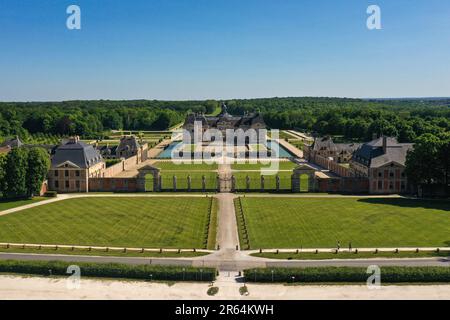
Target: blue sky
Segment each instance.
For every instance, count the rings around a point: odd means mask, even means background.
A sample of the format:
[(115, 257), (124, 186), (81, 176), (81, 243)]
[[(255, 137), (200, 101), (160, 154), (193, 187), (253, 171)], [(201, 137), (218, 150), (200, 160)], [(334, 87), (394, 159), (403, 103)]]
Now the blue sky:
[[(214, 98), (218, 99), (284, 96), (394, 97), (427, 96), (450, 96), (450, 0), (282, 0), (70, 0), (0, 0), (0, 101), (95, 99), (161, 99), (170, 100)], [(369, 31), (366, 26), (366, 10), (369, 4), (380, 5), (383, 30)], [(66, 25), (66, 9), (71, 3), (81, 7), (81, 30), (67, 30)]]

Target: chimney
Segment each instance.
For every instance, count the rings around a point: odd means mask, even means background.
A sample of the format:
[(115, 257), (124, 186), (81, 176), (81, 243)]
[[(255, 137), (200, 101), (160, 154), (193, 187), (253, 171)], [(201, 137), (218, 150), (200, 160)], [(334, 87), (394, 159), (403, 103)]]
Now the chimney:
[(385, 136), (382, 137), (382, 142), (383, 154), (386, 154), (387, 144), (387, 137)]
[(79, 141), (79, 136), (73, 136), (69, 138), (69, 143), (74, 144), (78, 143)]

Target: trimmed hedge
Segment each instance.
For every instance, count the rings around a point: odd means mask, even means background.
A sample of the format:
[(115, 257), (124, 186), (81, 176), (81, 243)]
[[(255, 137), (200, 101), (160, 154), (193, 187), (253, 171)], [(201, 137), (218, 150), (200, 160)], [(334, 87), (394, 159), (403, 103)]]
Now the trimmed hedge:
[[(371, 273), (367, 274), (367, 268), (359, 267), (307, 267), (305, 268), (258, 268), (245, 270), (244, 274), (247, 282), (276, 282), (289, 283), (298, 282), (302, 283), (327, 282), (366, 282)], [(380, 267), (381, 273), (381, 283), (387, 283), (424, 282), (450, 282), (450, 267)]]
[(0, 260), (0, 272), (7, 273), (18, 273), (40, 275), (44, 276), (53, 275), (57, 275), (68, 276), (67, 269), (69, 265), (76, 265), (80, 267), (81, 272), (81, 276), (94, 277), (120, 278), (131, 279), (154, 280), (187, 281), (214, 281), (216, 276), (216, 269), (212, 268), (177, 267), (171, 266), (141, 265), (132, 265), (113, 263), (96, 263), (74, 262), (50, 261), (31, 261), (9, 260)]

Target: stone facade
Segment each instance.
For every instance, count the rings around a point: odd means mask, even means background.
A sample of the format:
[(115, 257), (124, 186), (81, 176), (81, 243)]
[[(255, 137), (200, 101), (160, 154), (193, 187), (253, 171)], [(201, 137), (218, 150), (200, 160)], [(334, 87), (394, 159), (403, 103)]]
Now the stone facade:
[(101, 177), (106, 167), (105, 163), (99, 152), (91, 145), (86, 144), (80, 141), (78, 137), (73, 137), (66, 143), (56, 149), (51, 161), (51, 167), (48, 173), (48, 177), (49, 189), (60, 193), (75, 192), (89, 192), (89, 179)]
[[(266, 125), (262, 117), (259, 113), (246, 114), (242, 116), (233, 116), (228, 113), (226, 105), (223, 102), (222, 107), (222, 112), (217, 116), (208, 116), (201, 114), (189, 114), (186, 118), (183, 127), (190, 135), (192, 140), (194, 137), (194, 129), (196, 123), (201, 123), (203, 134), (206, 130), (213, 129), (219, 130), (224, 139), (226, 136), (226, 130), (230, 129), (235, 130), (241, 129), (245, 132), (249, 129), (253, 129), (257, 132), (261, 129), (265, 129)], [(202, 139), (205, 141), (213, 141), (214, 137)]]
[(365, 177), (369, 179), (369, 192), (372, 194), (404, 193), (408, 191), (407, 179), (404, 171), (405, 167), (406, 155), (408, 151), (413, 148), (413, 144), (405, 143), (398, 143), (395, 138), (386, 137), (382, 137), (362, 145), (354, 154), (350, 162), (350, 169), (353, 175), (357, 177)]

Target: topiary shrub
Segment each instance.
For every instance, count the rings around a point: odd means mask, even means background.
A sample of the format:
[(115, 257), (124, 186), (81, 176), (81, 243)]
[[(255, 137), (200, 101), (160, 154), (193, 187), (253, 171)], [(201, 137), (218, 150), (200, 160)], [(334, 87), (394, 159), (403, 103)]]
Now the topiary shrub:
[(207, 294), (210, 296), (213, 296), (217, 294), (219, 290), (219, 288), (217, 287), (211, 287), (207, 290)]

